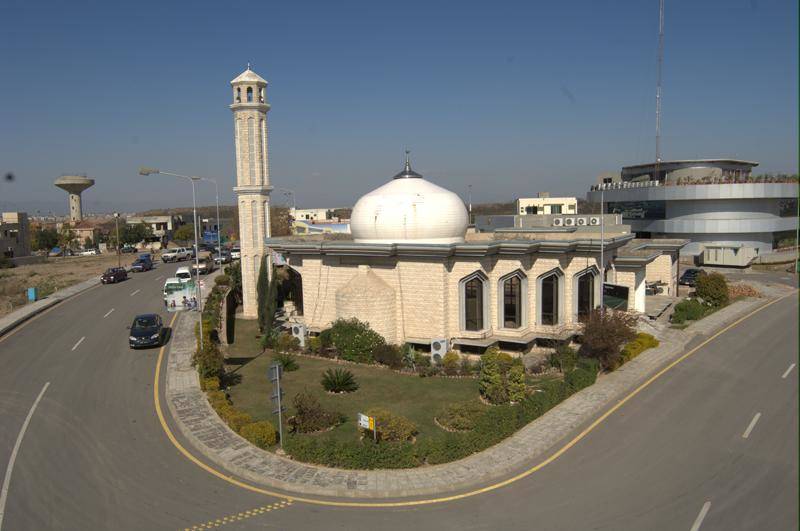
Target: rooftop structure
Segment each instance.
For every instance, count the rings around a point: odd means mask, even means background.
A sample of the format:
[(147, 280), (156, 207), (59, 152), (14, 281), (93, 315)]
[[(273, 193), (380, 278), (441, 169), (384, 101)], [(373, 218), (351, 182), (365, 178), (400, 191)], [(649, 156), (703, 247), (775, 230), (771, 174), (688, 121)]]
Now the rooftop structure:
[(69, 219), (73, 222), (78, 222), (83, 219), (81, 195), (83, 191), (94, 185), (95, 181), (83, 175), (63, 175), (54, 181), (54, 185), (68, 192), (69, 196)]
[(22, 212), (3, 212), (0, 216), (0, 255), (10, 258), (26, 256), (30, 255), (30, 231), (28, 218), (26, 213)]
[(550, 197), (548, 193), (539, 193), (537, 197), (533, 198), (518, 198), (516, 201), (516, 213), (520, 215), (566, 214), (577, 214), (577, 198), (573, 197)]

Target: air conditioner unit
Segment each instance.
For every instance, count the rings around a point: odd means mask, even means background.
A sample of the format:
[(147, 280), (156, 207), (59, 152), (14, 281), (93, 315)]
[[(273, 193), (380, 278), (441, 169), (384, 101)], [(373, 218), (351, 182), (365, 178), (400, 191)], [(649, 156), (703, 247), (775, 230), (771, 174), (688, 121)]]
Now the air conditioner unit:
[(598, 216), (591, 216), (589, 220), (589, 224), (592, 226), (599, 226), (601, 221), (600, 217)]
[(579, 226), (585, 226), (587, 223), (587, 219), (583, 217), (579, 218), (576, 218), (576, 225)]
[(564, 225), (564, 218), (559, 218), (553, 218), (552, 222), (553, 226), (559, 227)]
[(300, 348), (305, 348), (306, 344), (307, 330), (305, 324), (296, 323), (291, 325), (291, 332), (292, 336), (298, 339), (300, 343)]
[(442, 359), (449, 349), (448, 340), (444, 338), (435, 338), (430, 341), (431, 351), (431, 357), (433, 362), (437, 363), (441, 363)]
[(575, 218), (565, 218), (564, 221), (564, 225), (567, 226), (575, 226)]

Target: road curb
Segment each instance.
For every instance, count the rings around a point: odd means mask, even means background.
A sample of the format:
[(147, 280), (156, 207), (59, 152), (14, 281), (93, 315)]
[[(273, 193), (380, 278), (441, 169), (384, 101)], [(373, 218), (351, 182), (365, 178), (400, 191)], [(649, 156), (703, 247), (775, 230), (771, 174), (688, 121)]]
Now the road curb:
[(596, 384), (577, 393), (497, 445), (461, 460), (441, 465), (399, 470), (339, 470), (298, 462), (256, 448), (230, 429), (211, 408), (199, 386), (199, 377), (190, 362), (192, 347), (191, 320), (182, 315), (176, 322), (174, 340), (169, 349), (166, 373), (166, 399), (169, 410), (180, 431), (197, 451), (228, 472), (257, 484), (293, 494), (313, 495), (326, 497), (366, 499), (396, 499), (453, 493), (494, 483), (527, 469), (550, 454), (556, 445), (596, 419), (622, 396), (680, 357), (688, 344), (697, 334), (710, 335), (772, 300), (744, 299), (721, 310), (681, 332), (666, 329), (660, 346), (645, 352), (613, 373), (600, 377)]
[(45, 298), (26, 305), (21, 308), (10, 313), (0, 319), (0, 339), (25, 322), (48, 309), (81, 293), (101, 283), (99, 278), (93, 278), (57, 291)]

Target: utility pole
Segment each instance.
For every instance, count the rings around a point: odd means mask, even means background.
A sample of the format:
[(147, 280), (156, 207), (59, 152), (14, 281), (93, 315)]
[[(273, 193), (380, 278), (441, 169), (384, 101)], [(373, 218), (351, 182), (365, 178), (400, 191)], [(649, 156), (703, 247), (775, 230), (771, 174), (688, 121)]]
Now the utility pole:
[(118, 260), (118, 268), (121, 267), (121, 252), (120, 245), (119, 228), (118, 221), (120, 214), (115, 211), (113, 215), (115, 220), (116, 238), (116, 249)]
[(269, 378), (273, 385), (274, 392), (271, 396), (272, 401), (278, 406), (273, 410), (273, 414), (278, 414), (279, 441), (282, 449), (283, 447), (282, 414), (285, 409), (282, 404), (283, 392), (281, 388), (281, 379), (283, 368), (280, 363), (275, 363), (269, 367)]
[(660, 145), (661, 135), (661, 111), (662, 89), (662, 69), (664, 46), (664, 6), (665, 0), (659, 0), (659, 31), (658, 44), (657, 67), (656, 115), (656, 149), (655, 172), (654, 179), (658, 181), (661, 161), (661, 149)]

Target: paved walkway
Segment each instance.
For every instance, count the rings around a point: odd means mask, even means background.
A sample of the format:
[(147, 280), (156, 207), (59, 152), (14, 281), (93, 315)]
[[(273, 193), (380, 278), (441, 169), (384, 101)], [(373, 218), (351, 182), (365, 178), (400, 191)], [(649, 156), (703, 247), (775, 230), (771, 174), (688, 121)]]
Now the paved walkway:
[(682, 353), (686, 344), (697, 334), (708, 335), (765, 303), (765, 299), (744, 299), (681, 331), (668, 328), (653, 328), (662, 341), (660, 347), (649, 350), (611, 374), (601, 376), (595, 384), (574, 395), (504, 441), (482, 452), (452, 463), (405, 470), (353, 471), (333, 469), (298, 462), (255, 448), (226, 426), (211, 408), (199, 386), (199, 378), (190, 361), (194, 342), (192, 331), (197, 314), (182, 314), (176, 323), (168, 359), (166, 394), (168, 406), (181, 431), (202, 454), (230, 472), (255, 483), (292, 493), (355, 498), (397, 498), (445, 493), (488, 484), (527, 468), (539, 461), (555, 444), (595, 418), (616, 399)]
[(23, 322), (66, 299), (94, 286), (100, 284), (99, 276), (57, 291), (47, 297), (26, 305), (0, 318), (0, 336), (5, 334)]

